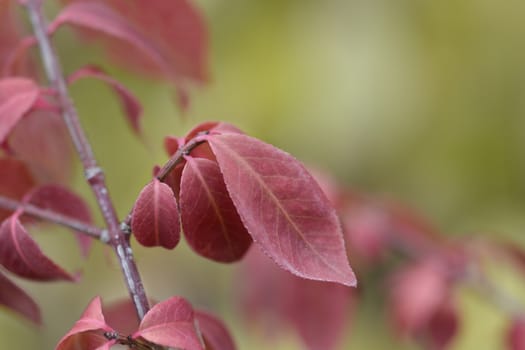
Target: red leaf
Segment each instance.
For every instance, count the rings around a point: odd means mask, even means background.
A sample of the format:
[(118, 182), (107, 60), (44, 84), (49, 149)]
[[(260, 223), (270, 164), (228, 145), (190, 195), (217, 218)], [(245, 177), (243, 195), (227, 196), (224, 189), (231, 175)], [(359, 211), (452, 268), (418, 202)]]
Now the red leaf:
[(437, 350), (442, 350), (447, 349), (458, 332), (459, 328), (458, 312), (452, 302), (445, 302), (436, 312), (431, 318), (427, 327), (426, 333), (428, 333), (429, 341), (432, 344), (430, 348)]
[(145, 37), (132, 26), (127, 19), (106, 4), (97, 2), (80, 1), (82, 2), (73, 2), (63, 9), (49, 26), (48, 31), (53, 34), (62, 24), (70, 24), (101, 32), (105, 34), (125, 41), (137, 48), (157, 64), (167, 70), (166, 62), (156, 47), (149, 42)]
[(322, 282), (302, 279), (287, 273), (273, 264), (257, 250), (252, 249), (246, 258), (242, 270), (240, 286), (242, 306), (245, 313), (251, 320), (262, 321), (269, 331), (281, 331), (293, 327), (309, 350), (330, 350), (336, 348), (349, 326), (355, 299), (353, 290), (339, 284)]
[(104, 314), (108, 324), (111, 324), (120, 334), (127, 335), (131, 334), (136, 331), (139, 325), (139, 321), (135, 307), (134, 303), (129, 299), (124, 299), (112, 303), (104, 307)]
[(204, 340), (206, 350), (235, 350), (236, 348), (235, 344), (228, 330), (222, 321), (209, 313), (196, 310), (195, 313), (195, 317)]
[(90, 303), (80, 318), (71, 329), (59, 342), (55, 349), (56, 350), (105, 350), (110, 348), (115, 342), (114, 340), (108, 341), (103, 335), (104, 332), (113, 332), (112, 328), (106, 324), (102, 313), (100, 297), (95, 297)]
[[(47, 209), (78, 220), (88, 224), (92, 223), (92, 219), (89, 207), (82, 198), (65, 188), (57, 185), (43, 185), (32, 190), (25, 198), (26, 201), (42, 209)], [(76, 237), (78, 242), (83, 256), (87, 256), (91, 247), (92, 239), (81, 232), (76, 231)]]
[(444, 268), (439, 262), (433, 259), (427, 259), (416, 263), (403, 269), (396, 274), (393, 279), (393, 284), (391, 288), (390, 305), (394, 324), (398, 330), (402, 335), (415, 333), (424, 328), (446, 300), (449, 295), (449, 286)]
[(337, 282), (350, 286), (356, 286), (355, 276), (348, 262), (340, 225), (334, 209), (315, 181), (298, 161), (288, 154), (268, 144), (244, 135), (232, 133), (210, 136), (208, 140), (223, 174), (227, 189), (245, 226), (255, 242), (281, 267), (303, 278)]
[(142, 107), (136, 97), (123, 85), (103, 71), (100, 67), (89, 65), (76, 70), (73, 74), (69, 76), (68, 81), (70, 84), (82, 78), (95, 78), (101, 80), (109, 85), (113, 90), (119, 99), (128, 121), (132, 129), (137, 135), (141, 135), (140, 119), (142, 112)]
[(513, 320), (506, 337), (508, 349), (511, 350), (525, 350), (525, 317), (518, 317)]
[(41, 317), (39, 308), (32, 298), (16, 285), (1, 273), (0, 274), (0, 305), (3, 305), (10, 309), (15, 311), (32, 321), (38, 324), (41, 324)]
[(164, 148), (168, 155), (170, 156), (174, 154), (184, 142), (184, 139), (182, 139), (172, 136), (166, 136), (164, 140)]
[(25, 114), (29, 111), (36, 101), (39, 95), (39, 87), (31, 79), (23, 78), (5, 78), (0, 80), (0, 144), (4, 142), (12, 130)]
[[(0, 195), (13, 199), (20, 200), (24, 194), (30, 190), (34, 185), (34, 181), (25, 164), (18, 160), (11, 158), (0, 158), (0, 177)], [(11, 215), (12, 211), (2, 210), (0, 208), (0, 222)]]
[(178, 244), (180, 237), (180, 227), (178, 210), (174, 195), (170, 187), (154, 178), (148, 185), (146, 185), (140, 193), (132, 211), (132, 231), (139, 243), (145, 246), (161, 246), (168, 249), (172, 249)]
[(30, 279), (43, 281), (60, 280), (64, 280), (75, 281), (74, 277), (65, 271), (44, 255), (37, 244), (26, 231), (18, 219), (18, 215), (14, 214), (3, 222), (0, 227), (0, 264), (10, 271), (22, 277)]
[(7, 73), (6, 65), (11, 58), (13, 52), (19, 43), (21, 39), (19, 27), (18, 18), (16, 11), (11, 11), (11, 1), (1, 1), (0, 4), (0, 76), (29, 75), (33, 73), (27, 57), (19, 57), (12, 63), (13, 65)]
[(139, 327), (139, 330), (131, 336), (135, 339), (141, 337), (153, 343), (164, 346), (179, 348), (186, 350), (204, 350), (197, 333), (194, 323), (194, 313), (192, 307), (185, 299), (178, 297), (174, 297), (157, 304), (145, 315)]
[(98, 31), (120, 40), (105, 40), (111, 54), (121, 62), (141, 72), (163, 78), (175, 84), (179, 101), (184, 109), (187, 102), (186, 80), (206, 81), (207, 77), (207, 49), (208, 43), (206, 27), (200, 15), (188, 0), (149, 0), (146, 7), (142, 1), (117, 0), (105, 1), (84, 1), (72, 2), (65, 8), (50, 26), (51, 32), (64, 23), (69, 23), (89, 29)]
[[(177, 78), (188, 78), (198, 81), (203, 81), (207, 80), (208, 39), (207, 28), (201, 15), (193, 5), (191, 1), (185, 0), (149, 0), (146, 5), (142, 1), (112, 0), (99, 1), (95, 0), (88, 3), (104, 3), (127, 19), (144, 37), (163, 59), (167, 67), (163, 67), (158, 64), (152, 65), (152, 60), (145, 60), (143, 55), (138, 55), (131, 51), (129, 45), (123, 45), (116, 42), (110, 42), (109, 48), (111, 53), (121, 61), (140, 71), (165, 77), (169, 71), (168, 79), (173, 79), (175, 74)], [(125, 40), (130, 44), (137, 46), (134, 40)], [(97, 23), (108, 19), (99, 16)], [(75, 12), (86, 12), (85, 8)], [(89, 21), (95, 23), (95, 19)]]
[(13, 130), (8, 140), (9, 147), (13, 154), (25, 162), (29, 167), (39, 183), (60, 183), (64, 184), (71, 180), (73, 159), (73, 149), (68, 132), (59, 114), (36, 110), (26, 115), (17, 125)]
[(370, 202), (360, 202), (358, 203), (353, 203), (346, 208), (342, 213), (342, 220), (347, 242), (354, 256), (358, 256), (366, 262), (373, 263), (380, 261), (388, 250), (388, 244), (390, 241), (390, 232), (392, 229), (388, 214), (385, 210)]
[(180, 198), (181, 217), (183, 232), (188, 242), (195, 252), (210, 259), (222, 262), (232, 262), (242, 258), (250, 246), (252, 241), (250, 236), (243, 225), (229, 196), (218, 166), (215, 162), (206, 159), (186, 157), (187, 163), (182, 174)]

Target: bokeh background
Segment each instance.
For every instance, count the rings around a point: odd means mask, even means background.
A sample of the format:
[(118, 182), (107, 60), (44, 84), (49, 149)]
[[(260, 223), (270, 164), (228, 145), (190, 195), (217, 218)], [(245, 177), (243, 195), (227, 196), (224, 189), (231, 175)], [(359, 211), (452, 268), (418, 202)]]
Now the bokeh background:
[[(71, 91), (100, 163), (103, 167), (120, 215), (128, 213), (138, 192), (150, 178), (152, 166), (166, 161), (161, 139), (168, 134), (180, 136), (201, 120), (222, 120), (234, 123), (249, 134), (283, 148), (305, 162), (327, 171), (345, 186), (370, 193), (388, 196), (409, 204), (428, 216), (447, 235), (488, 235), (525, 245), (525, 70), (525, 2), (517, 0), (395, 0), (196, 0), (208, 21), (211, 35), (211, 83), (193, 91), (190, 111), (183, 117), (173, 102), (173, 89), (152, 80), (145, 80), (107, 64), (99, 49), (82, 44), (66, 29), (57, 35), (57, 45), (67, 72), (89, 61), (102, 64), (139, 96), (145, 108), (143, 141), (135, 138), (129, 130), (110, 91), (96, 82), (79, 82)], [(33, 231), (46, 252), (63, 265), (83, 271), (83, 280), (75, 286), (63, 283), (42, 284), (16, 280), (41, 304), (45, 324), (38, 329), (6, 312), (0, 312), (0, 341), (6, 349), (51, 349), (74, 322), (92, 297), (100, 294), (106, 302), (127, 296), (120, 272), (109, 251), (97, 244), (87, 262), (81, 260), (72, 236), (61, 228)], [(239, 265), (220, 265), (194, 255), (183, 242), (174, 251), (134, 248), (148, 294), (159, 300), (178, 294), (225, 317), (241, 349), (301, 349), (301, 345), (293, 334), (269, 341), (257, 328), (247, 327), (235, 310), (235, 272)], [(507, 324), (504, 316), (469, 290), (459, 290), (460, 310), (466, 319), (452, 349), (503, 349), (502, 333)], [(366, 287), (355, 318), (341, 349), (418, 349), (410, 342), (396, 340), (384, 317), (383, 302), (378, 291)], [(525, 302), (525, 287), (518, 274), (502, 270), (495, 277)], [(75, 189), (92, 200), (78, 168), (74, 182)]]

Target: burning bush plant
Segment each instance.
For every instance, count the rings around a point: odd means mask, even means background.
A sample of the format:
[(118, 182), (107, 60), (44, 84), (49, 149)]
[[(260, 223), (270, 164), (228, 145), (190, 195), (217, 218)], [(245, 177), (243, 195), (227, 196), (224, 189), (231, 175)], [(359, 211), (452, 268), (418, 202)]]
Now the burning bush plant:
[[(189, 303), (191, 296), (174, 296), (153, 304), (154, 295), (147, 295), (133, 253), (132, 244), (174, 250), (183, 236), (194, 253), (218, 263), (241, 263), (239, 304), (249, 319), (264, 322), (276, 329), (294, 329), (309, 350), (335, 349), (348, 329), (352, 312), (359, 302), (356, 277), (347, 256), (362, 274), (377, 266), (387, 266), (385, 277), (388, 314), (399, 335), (410, 337), (427, 349), (447, 349), (462, 323), (452, 291), (459, 284), (470, 284), (509, 315), (508, 346), (512, 350), (525, 349), (524, 320), (519, 303), (501, 290), (483, 273), (483, 259), (503, 256), (522, 268), (525, 255), (518, 249), (504, 245), (446, 239), (423, 218), (403, 206), (358, 193), (350, 193), (323, 176), (315, 175), (289, 153), (248, 135), (232, 124), (212, 121), (199, 124), (182, 136), (167, 135), (162, 141), (168, 157), (163, 165), (145, 164), (154, 169), (151, 181), (136, 189), (136, 198), (125, 217), (118, 217), (104, 175), (79, 120), (75, 104), (69, 93), (69, 86), (82, 79), (96, 79), (112, 88), (131, 132), (142, 137), (142, 108), (138, 98), (102, 68), (89, 62), (71, 72), (64, 72), (52, 39), (64, 26), (73, 29), (81, 42), (101, 44), (109, 59), (136, 73), (166, 81), (174, 90), (179, 108), (188, 109), (191, 85), (208, 81), (208, 35), (205, 20), (189, 0), (84, 0), (60, 1), (58, 14), (49, 20), (43, 10), (43, 0), (0, 0), (0, 143), (2, 147), (0, 169), (0, 304), (37, 324), (41, 322), (40, 310), (34, 299), (11, 280), (10, 275), (34, 281), (78, 281), (82, 276), (56, 264), (39, 246), (30, 234), (34, 226), (44, 221), (71, 229), (82, 255), (87, 258), (94, 240), (111, 248), (118, 262), (130, 299), (103, 307), (102, 296), (94, 295), (79, 318), (57, 343), (56, 350), (102, 350), (117, 345), (134, 349), (235, 350), (235, 343), (220, 315), (214, 315)], [(90, 205), (68, 185), (71, 164), (76, 157), (82, 164), (85, 180), (91, 189), (104, 223), (95, 223)], [(27, 27), (19, 16), (27, 14)]]

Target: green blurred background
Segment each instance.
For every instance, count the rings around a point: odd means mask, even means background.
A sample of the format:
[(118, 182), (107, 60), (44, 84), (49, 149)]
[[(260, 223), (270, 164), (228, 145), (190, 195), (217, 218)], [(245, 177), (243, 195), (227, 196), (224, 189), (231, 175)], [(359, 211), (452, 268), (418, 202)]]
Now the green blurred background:
[[(81, 45), (67, 30), (56, 38), (67, 72), (87, 62), (101, 63), (140, 97), (145, 109), (143, 143), (131, 134), (110, 91), (96, 82), (81, 82), (71, 90), (100, 164), (105, 168), (109, 187), (121, 216), (129, 211), (138, 192), (151, 176), (152, 165), (166, 161), (161, 138), (168, 134), (180, 136), (201, 120), (222, 120), (232, 122), (248, 133), (286, 150), (305, 162), (331, 172), (344, 186), (400, 199), (430, 217), (443, 231), (452, 235), (474, 234), (498, 236), (524, 245), (525, 169), (525, 2), (516, 0), (324, 0), (197, 0), (211, 26), (211, 84), (193, 91), (191, 111), (183, 118), (173, 103), (173, 91), (167, 86), (129, 74), (105, 63), (99, 49)], [(34, 235), (49, 255), (66, 266), (82, 269), (84, 277), (79, 284), (40, 284), (16, 280), (37, 299), (43, 310), (44, 324), (39, 330), (9, 313), (0, 311), (0, 344), (10, 349), (52, 349), (95, 294), (108, 301), (127, 296), (121, 274), (109, 251), (97, 243), (87, 263), (80, 260), (73, 238), (66, 230), (53, 228)], [(301, 349), (294, 334), (264, 344), (262, 333), (246, 327), (234, 311), (235, 296), (232, 275), (239, 266), (217, 264), (196, 256), (183, 243), (173, 251), (134, 248), (149, 296), (161, 300), (176, 294), (223, 315), (232, 329), (240, 349)], [(461, 311), (465, 318), (459, 338), (454, 343), (453, 349), (502, 349), (502, 332), (507, 320), (469, 290), (460, 290)], [(379, 292), (367, 288), (343, 349), (416, 349), (411, 343), (395, 341), (386, 321)], [(525, 289), (517, 274), (503, 270), (498, 273), (498, 280), (524, 301)], [(76, 171), (75, 188), (93, 201), (79, 171)]]

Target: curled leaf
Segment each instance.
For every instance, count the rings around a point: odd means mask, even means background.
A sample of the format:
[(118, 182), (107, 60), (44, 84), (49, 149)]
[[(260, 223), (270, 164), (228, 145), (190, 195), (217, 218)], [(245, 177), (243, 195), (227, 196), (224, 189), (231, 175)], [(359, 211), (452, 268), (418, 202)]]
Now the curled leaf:
[(173, 297), (153, 306), (144, 317), (139, 326), (139, 330), (132, 335), (132, 339), (143, 338), (153, 343), (164, 346), (169, 347), (179, 348), (187, 350), (204, 350), (197, 333), (194, 322), (194, 313), (192, 307), (185, 299), (178, 297)]
[(110, 76), (99, 67), (93, 65), (90, 65), (82, 67), (69, 76), (68, 81), (70, 84), (82, 78), (93, 78), (98, 79), (108, 84), (113, 90), (119, 99), (128, 121), (132, 129), (137, 135), (141, 135), (140, 119), (142, 112), (142, 107), (137, 99), (126, 87)]
[(201, 15), (189, 0), (149, 0), (146, 7), (141, 1), (113, 0), (94, 0), (72, 1), (63, 0), (67, 5), (48, 28), (52, 33), (60, 26), (66, 23), (105, 34), (104, 41), (111, 55), (121, 63), (141, 73), (162, 78), (174, 84), (178, 102), (184, 111), (188, 104), (188, 81), (203, 82), (207, 80), (208, 40), (207, 29)]
[(32, 298), (0, 272), (0, 305), (3, 305), (8, 308), (15, 311), (35, 323), (40, 324), (41, 322), (41, 317), (39, 308)]
[(4, 142), (12, 130), (25, 114), (29, 111), (36, 101), (39, 95), (39, 88), (33, 80), (26, 78), (13, 77), (9, 78), (0, 79), (0, 144)]
[(231, 262), (241, 259), (251, 245), (252, 240), (242, 223), (236, 209), (229, 196), (218, 166), (215, 162), (202, 158), (186, 157), (187, 162), (182, 174), (180, 197), (181, 217), (183, 232), (190, 246), (199, 254), (210, 259), (222, 262)]
[(76, 279), (60, 267), (43, 254), (40, 248), (27, 232), (20, 222), (16, 214), (4, 220), (0, 227), (0, 264), (13, 273), (25, 278), (42, 281), (63, 280), (73, 281)]
[(104, 350), (109, 349), (111, 345), (115, 344), (115, 340), (109, 340), (102, 334), (105, 332), (111, 332), (115, 331), (106, 323), (102, 312), (101, 301), (100, 297), (96, 297), (89, 304), (79, 319), (72, 328), (59, 342), (55, 349), (56, 350)]
[(301, 163), (287, 153), (261, 141), (244, 135), (232, 133), (226, 133), (218, 135), (209, 135), (208, 141), (215, 155), (231, 198), (244, 224), (256, 244), (281, 267), (303, 278), (337, 282), (350, 286), (356, 286), (356, 279), (347, 258), (341, 228), (335, 211), (318, 185)]
[(180, 226), (178, 209), (173, 192), (169, 186), (154, 178), (150, 183), (143, 188), (139, 195), (132, 212), (132, 219), (131, 226), (133, 234), (139, 243), (145, 246), (161, 246), (168, 249), (173, 249), (178, 243), (180, 239)]

